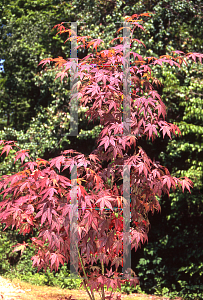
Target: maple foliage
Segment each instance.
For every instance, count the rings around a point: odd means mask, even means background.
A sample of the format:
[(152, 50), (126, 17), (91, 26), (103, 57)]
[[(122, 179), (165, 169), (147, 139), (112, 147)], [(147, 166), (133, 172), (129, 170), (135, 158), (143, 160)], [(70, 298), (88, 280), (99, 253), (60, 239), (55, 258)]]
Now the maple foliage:
[[(181, 134), (178, 127), (165, 121), (166, 113), (166, 108), (153, 84), (158, 82), (156, 78), (152, 78), (150, 66), (166, 63), (179, 67), (189, 59), (202, 59), (203, 55), (198, 53), (185, 53), (178, 51), (174, 51), (171, 56), (167, 55), (158, 58), (152, 57), (144, 57), (130, 50), (125, 58), (123, 44), (98, 52), (98, 48), (102, 41), (95, 39), (88, 42), (89, 37), (77, 37), (78, 41), (86, 42), (87, 47), (92, 47), (94, 52), (79, 62), (76, 69), (76, 64), (71, 58), (65, 61), (62, 57), (43, 59), (40, 64), (45, 65), (53, 61), (58, 71), (57, 77), (68, 77), (70, 69), (75, 70), (75, 77), (79, 77), (78, 88), (78, 95), (74, 94), (81, 106), (89, 107), (86, 116), (93, 120), (99, 118), (104, 128), (101, 132), (97, 141), (98, 147), (90, 155), (86, 156), (71, 149), (63, 151), (60, 156), (47, 161), (42, 159), (32, 160), (27, 150), (20, 150), (16, 148), (15, 141), (0, 141), (1, 155), (16, 149), (14, 161), (21, 160), (22, 164), (22, 170), (12, 175), (3, 175), (0, 179), (0, 188), (3, 199), (0, 204), (0, 221), (6, 224), (5, 230), (10, 226), (19, 228), (21, 234), (30, 233), (34, 227), (39, 230), (39, 236), (31, 239), (36, 249), (36, 255), (32, 257), (33, 266), (38, 266), (38, 270), (50, 268), (57, 270), (60, 263), (70, 262), (70, 226), (75, 208), (71, 206), (71, 189), (73, 185), (71, 179), (60, 174), (66, 170), (71, 174), (72, 169), (77, 166), (77, 174), (78, 226), (71, 231), (78, 234), (79, 271), (86, 277), (82, 282), (85, 287), (90, 299), (94, 300), (93, 290), (102, 291), (101, 299), (105, 300), (104, 287), (121, 288), (121, 283), (128, 281), (136, 286), (138, 280), (133, 271), (133, 277), (122, 279), (117, 271), (122, 262), (123, 230), (124, 226), (122, 211), (124, 198), (122, 196), (125, 188), (123, 184), (117, 184), (123, 177), (124, 172), (123, 167), (127, 166), (130, 171), (131, 197), (130, 207), (132, 224), (131, 229), (131, 249), (137, 250), (138, 246), (146, 241), (149, 228), (148, 212), (160, 209), (158, 198), (164, 193), (169, 194), (171, 189), (181, 188), (189, 190), (193, 183), (187, 178), (177, 178), (172, 176), (167, 169), (159, 163), (150, 159), (147, 154), (139, 145), (139, 139), (144, 136), (153, 140), (161, 133), (171, 139), (173, 135)], [(121, 65), (126, 63), (126, 59), (129, 54), (133, 58), (127, 70), (131, 76), (131, 86), (132, 92), (129, 100), (130, 106), (130, 134), (123, 135), (123, 98), (126, 97), (123, 92), (123, 72)], [(132, 38), (136, 27), (144, 29), (138, 18), (149, 14), (134, 15), (125, 19), (134, 27), (131, 31), (131, 43), (135, 42), (140, 44), (142, 42)], [(85, 269), (101, 260), (102, 271), (94, 266), (90, 275), (86, 275)], [(71, 30), (64, 27), (63, 23), (56, 26), (58, 33), (68, 32), (71, 40)], [(111, 269), (104, 272), (104, 264), (108, 265), (111, 261)], [(23, 244), (15, 249), (24, 250), (27, 245)], [(134, 149), (134, 155), (127, 154), (130, 148)], [(102, 167), (102, 162), (107, 162), (107, 167)], [(112, 265), (116, 266), (116, 271), (112, 272)]]

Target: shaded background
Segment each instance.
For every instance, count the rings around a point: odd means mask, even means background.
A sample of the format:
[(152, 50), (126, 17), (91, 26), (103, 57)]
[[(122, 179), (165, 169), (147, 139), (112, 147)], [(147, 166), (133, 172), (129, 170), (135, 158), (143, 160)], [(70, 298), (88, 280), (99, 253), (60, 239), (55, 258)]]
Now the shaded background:
[[(101, 129), (97, 122), (88, 124), (84, 117), (84, 111), (79, 112), (79, 129), (85, 136), (68, 137), (69, 125), (68, 117), (69, 91), (69, 81), (54, 80), (56, 72), (47, 67), (44, 71), (37, 65), (43, 58), (60, 56), (69, 58), (70, 44), (65, 42), (67, 35), (55, 36), (57, 30), (52, 30), (53, 26), (62, 22), (78, 21), (78, 35), (89, 35), (93, 38), (102, 38), (105, 42), (105, 47), (116, 35), (116, 31), (120, 26), (124, 16), (136, 13), (153, 12), (152, 18), (144, 18), (146, 31), (136, 30), (136, 37), (145, 43), (146, 49), (142, 46), (135, 48), (136, 52), (148, 56), (170, 54), (172, 50), (180, 50), (186, 52), (203, 52), (203, 4), (201, 0), (193, 1), (180, 0), (172, 1), (123, 1), (89, 0), (85, 1), (29, 0), (0, 0), (0, 59), (4, 60), (0, 75), (0, 138), (6, 140), (16, 140), (21, 149), (29, 149), (33, 157), (48, 159), (58, 155), (63, 149), (72, 148), (88, 154), (96, 147), (95, 140)], [(186, 176), (193, 180), (194, 187), (191, 193), (173, 192), (169, 200), (167, 196), (160, 199), (161, 213), (150, 216), (151, 225), (148, 244), (143, 245), (136, 253), (132, 251), (132, 268), (139, 277), (141, 290), (147, 293), (154, 293), (170, 296), (183, 296), (189, 299), (203, 299), (203, 285), (199, 282), (203, 272), (203, 212), (202, 196), (203, 144), (202, 138), (203, 132), (203, 88), (202, 65), (190, 62), (180, 69), (166, 65), (153, 67), (153, 74), (163, 83), (158, 91), (167, 107), (167, 121), (178, 124), (183, 136), (169, 140), (166, 136), (163, 141), (160, 135), (153, 143), (143, 140), (141, 144), (151, 158), (157, 159), (175, 176)], [(58, 285), (69, 288), (74, 287), (74, 283), (68, 280), (68, 266), (61, 267), (58, 273), (36, 273), (36, 268), (32, 269), (30, 259), (34, 253), (28, 249), (20, 257), (20, 253), (12, 253), (11, 246), (24, 240), (28, 241), (31, 235), (22, 236), (9, 229), (3, 232), (3, 225), (0, 234), (0, 274), (4, 276), (16, 277), (39, 284)], [(0, 158), (0, 176), (18, 170), (19, 164), (14, 165), (11, 156), (5, 159)], [(134, 291), (126, 285), (126, 291)]]

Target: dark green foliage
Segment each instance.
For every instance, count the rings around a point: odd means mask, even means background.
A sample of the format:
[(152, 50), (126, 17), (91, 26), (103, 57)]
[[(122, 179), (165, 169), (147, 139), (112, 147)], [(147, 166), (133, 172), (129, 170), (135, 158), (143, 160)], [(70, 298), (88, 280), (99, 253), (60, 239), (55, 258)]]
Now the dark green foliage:
[[(151, 224), (152, 228), (149, 234), (149, 243), (142, 249), (137, 251), (136, 256), (137, 265), (136, 269), (139, 276), (142, 289), (150, 293), (155, 293), (172, 296), (179, 295), (188, 299), (193, 299), (197, 297), (201, 298), (203, 294), (203, 286), (200, 279), (202, 275), (203, 269), (202, 260), (203, 256), (202, 249), (202, 239), (200, 235), (200, 226), (202, 218), (202, 214), (193, 204), (193, 210), (198, 210), (189, 213), (187, 203), (192, 199), (188, 192), (186, 197), (175, 194), (169, 204), (167, 199), (162, 199), (161, 203), (162, 207), (162, 214), (155, 214), (151, 219)], [(164, 287), (168, 287), (168, 290), (164, 292)], [(177, 211), (181, 212), (178, 215)], [(201, 210), (203, 208), (201, 204)]]
[[(68, 89), (69, 82), (54, 81), (55, 73), (51, 72), (43, 72), (36, 66), (41, 59), (47, 57), (68, 56), (69, 44), (63, 44), (64, 35), (56, 37), (51, 30), (54, 25), (63, 21), (80, 21), (79, 33), (103, 38), (106, 43), (115, 37), (112, 32), (121, 25), (115, 22), (122, 21), (122, 16), (149, 11), (155, 13), (145, 24), (146, 32), (137, 31), (137, 37), (145, 42), (148, 56), (164, 55), (178, 49), (187, 52), (203, 52), (203, 28), (202, 24), (203, 10), (202, 0), (188, 1), (129, 1), (88, 1), (30, 1), (3, 1), (4, 7), (0, 9), (1, 23), (7, 25), (1, 29), (1, 44), (0, 49), (1, 57), (6, 59), (4, 64), (5, 74), (0, 73), (0, 119), (1, 139), (15, 139), (23, 149), (30, 149), (34, 157), (50, 158), (55, 156), (63, 149), (69, 147), (79, 150), (84, 141), (82, 137), (70, 138), (66, 135), (69, 129), (69, 123), (64, 112), (68, 113), (69, 94)], [(182, 136), (171, 141), (166, 138), (162, 141), (158, 138), (154, 143), (142, 141), (144, 149), (146, 147), (150, 156), (160, 160), (173, 174), (179, 176), (186, 175), (194, 181), (194, 188), (190, 194), (173, 193), (170, 198), (161, 199), (161, 214), (155, 214), (151, 219), (151, 228), (149, 234), (149, 243), (131, 254), (134, 271), (140, 278), (139, 292), (143, 291), (172, 297), (181, 296), (190, 299), (203, 299), (203, 287), (200, 282), (203, 272), (203, 240), (202, 233), (203, 215), (202, 195), (203, 191), (202, 181), (203, 167), (202, 158), (203, 146), (202, 142), (203, 128), (202, 110), (203, 106), (202, 73), (202, 65), (189, 64), (180, 70), (168, 66), (154, 68), (154, 76), (161, 80), (162, 86), (158, 89), (168, 109), (168, 121), (175, 123), (181, 128)], [(8, 229), (0, 235), (0, 258), (3, 263), (0, 268), (1, 275), (18, 277), (36, 284), (58, 285), (64, 288), (75, 287), (68, 279), (68, 266), (61, 267), (59, 273), (36, 273), (36, 269), (31, 269), (32, 250), (27, 250), (20, 258), (18, 253), (12, 253), (11, 245), (18, 244), (20, 236)], [(86, 152), (91, 152), (99, 128), (85, 132), (89, 147)], [(8, 174), (15, 170), (13, 165), (8, 158), (0, 167), (0, 173)], [(80, 129), (91, 130), (81, 114)], [(122, 287), (122, 291), (136, 292), (127, 285)], [(140, 46), (136, 52), (141, 53)], [(10, 264), (12, 256), (14, 265)], [(6, 36), (10, 32), (12, 36)]]

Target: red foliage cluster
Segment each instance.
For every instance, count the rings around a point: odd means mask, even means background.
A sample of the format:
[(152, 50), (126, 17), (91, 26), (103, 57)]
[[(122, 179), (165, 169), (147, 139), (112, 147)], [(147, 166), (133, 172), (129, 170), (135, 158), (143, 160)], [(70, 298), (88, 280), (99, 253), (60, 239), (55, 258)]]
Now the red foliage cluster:
[[(104, 300), (104, 284), (115, 289), (122, 283), (128, 281), (136, 286), (138, 282), (137, 277), (132, 277), (124, 280), (118, 277), (117, 267), (122, 264), (122, 240), (126, 237), (123, 233), (124, 226), (122, 213), (123, 201), (122, 195), (125, 188), (122, 184), (118, 185), (119, 180), (123, 179), (124, 166), (130, 170), (131, 199), (130, 205), (132, 222), (131, 233), (131, 249), (137, 249), (139, 244), (146, 241), (149, 228), (148, 212), (161, 209), (157, 198), (177, 187), (190, 190), (192, 183), (188, 178), (176, 178), (170, 175), (169, 171), (157, 162), (151, 160), (139, 145), (139, 139), (145, 135), (147, 139), (153, 139), (161, 132), (171, 138), (171, 134), (180, 134), (178, 127), (165, 121), (166, 109), (157, 91), (153, 89), (153, 84), (158, 82), (156, 78), (152, 78), (150, 65), (168, 63), (179, 67), (186, 59), (191, 58), (195, 61), (198, 56), (200, 60), (203, 55), (196, 53), (185, 54), (179, 51), (175, 51), (172, 56), (166, 55), (159, 58), (151, 57), (144, 57), (130, 50), (125, 56), (122, 44), (97, 53), (97, 46), (103, 41), (96, 39), (86, 43), (89, 47), (93, 47), (96, 53), (89, 55), (77, 64), (78, 69), (76, 73), (76, 64), (72, 59), (52, 58), (43, 60), (40, 64), (54, 62), (59, 71), (57, 77), (63, 78), (68, 75), (69, 69), (75, 70), (75, 76), (81, 78), (78, 84), (79, 94), (72, 97), (78, 97), (81, 105), (90, 107), (86, 114), (93, 120), (99, 118), (104, 127), (99, 136), (97, 149), (87, 157), (73, 150), (65, 150), (60, 156), (48, 161), (42, 159), (32, 160), (26, 150), (16, 151), (15, 160), (21, 159), (22, 164), (22, 170), (15, 174), (2, 176), (0, 180), (0, 187), (3, 200), (0, 204), (0, 221), (6, 224), (6, 228), (10, 226), (19, 228), (21, 233), (25, 234), (31, 231), (33, 227), (37, 228), (40, 236), (31, 239), (37, 250), (36, 256), (32, 257), (33, 265), (46, 270), (47, 266), (58, 269), (60, 263), (69, 262), (70, 258), (70, 223), (77, 208), (71, 204), (71, 188), (73, 184), (69, 177), (60, 174), (65, 171), (70, 175), (73, 168), (77, 166), (78, 226), (72, 231), (78, 234), (78, 252), (80, 256), (79, 268), (86, 276), (84, 266), (99, 261), (104, 265), (110, 262), (116, 266), (116, 272), (109, 271), (100, 273), (97, 267), (83, 283), (91, 288), (91, 293), (86, 289), (91, 299), (94, 299), (93, 290), (102, 290)], [(126, 61), (129, 55), (134, 58), (127, 70), (131, 77), (131, 86), (132, 92), (130, 98), (123, 93), (123, 86), (128, 83), (123, 80), (124, 73), (121, 67)], [(130, 134), (123, 134), (123, 98), (130, 102)], [(2, 152), (8, 154), (11, 149), (16, 149), (15, 141), (0, 141)], [(134, 15), (126, 20), (134, 25), (132, 33), (137, 26), (143, 29), (138, 20), (139, 16)], [(58, 25), (58, 33), (69, 32), (71, 37), (71, 30), (66, 28), (62, 25)], [(77, 41), (84, 41), (89, 37), (77, 37)], [(128, 151), (134, 146), (134, 154), (129, 156)], [(131, 37), (131, 42), (141, 42)], [(107, 167), (101, 167), (103, 162), (107, 162)], [(115, 212), (115, 208), (120, 208), (120, 212)]]

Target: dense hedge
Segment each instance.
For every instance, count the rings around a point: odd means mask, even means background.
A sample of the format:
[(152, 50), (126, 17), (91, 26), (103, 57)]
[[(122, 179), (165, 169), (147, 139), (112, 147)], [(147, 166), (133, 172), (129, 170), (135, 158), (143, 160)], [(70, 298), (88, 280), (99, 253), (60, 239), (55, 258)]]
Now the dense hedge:
[[(8, 26), (1, 27), (2, 35), (1, 51), (7, 58), (5, 65), (5, 73), (0, 73), (0, 92), (1, 96), (0, 117), (1, 139), (15, 139), (22, 148), (31, 150), (32, 154), (44, 158), (51, 158), (66, 147), (81, 148), (84, 141), (79, 138), (71, 141), (65, 134), (69, 127), (66, 116), (61, 113), (66, 112), (69, 98), (67, 82), (62, 84), (54, 79), (54, 73), (42, 72), (36, 66), (39, 60), (48, 56), (68, 56), (68, 46), (63, 45), (63, 37), (54, 37), (54, 33), (49, 31), (56, 22), (81, 20), (87, 22), (78, 28), (83, 34), (104, 38), (105, 44), (112, 39), (114, 30), (121, 25), (115, 22), (122, 20), (122, 16), (134, 13), (153, 12), (154, 16), (145, 23), (146, 33), (137, 32), (137, 37), (145, 42), (148, 56), (164, 55), (178, 49), (187, 52), (203, 52), (203, 29), (202, 25), (203, 9), (202, 0), (152, 1), (107, 1), (85, 1), (60, 2), (56, 1), (9, 1), (5, 10), (0, 8), (1, 23)], [(136, 252), (132, 251), (132, 265), (135, 272), (140, 278), (140, 291), (171, 296), (180, 296), (190, 299), (203, 299), (203, 287), (200, 282), (203, 272), (203, 238), (201, 226), (203, 222), (202, 185), (203, 164), (202, 159), (203, 109), (202, 66), (193, 64), (184, 65), (181, 70), (168, 66), (153, 68), (154, 76), (160, 79), (162, 85), (159, 90), (164, 102), (168, 108), (168, 121), (177, 124), (181, 129), (182, 137), (162, 140), (158, 138), (153, 144), (142, 140), (143, 148), (147, 148), (150, 156), (156, 158), (174, 174), (179, 176), (186, 175), (194, 181), (194, 188), (191, 193), (173, 193), (170, 198), (161, 198), (161, 213), (151, 216), (151, 228), (149, 234), (149, 242)], [(78, 285), (68, 279), (68, 266), (61, 267), (58, 273), (37, 273), (30, 260), (34, 250), (26, 250), (22, 255), (12, 252), (11, 246), (25, 240), (29, 240), (29, 236), (24, 237), (9, 229), (3, 232), (1, 228), (0, 233), (0, 269), (0, 275), (18, 277), (36, 284), (58, 285), (65, 288), (74, 288)], [(94, 140), (100, 128), (90, 130), (81, 115), (80, 129), (85, 129), (90, 152), (94, 146)], [(15, 170), (10, 158), (6, 158), (4, 164), (1, 158), (0, 174), (9, 173)], [(134, 290), (127, 285), (122, 288), (129, 292)], [(140, 48), (136, 52), (143, 53), (146, 49)], [(38, 38), (33, 34), (38, 30)], [(7, 35), (12, 28), (12, 35)], [(43, 21), (48, 25), (45, 29)]]

